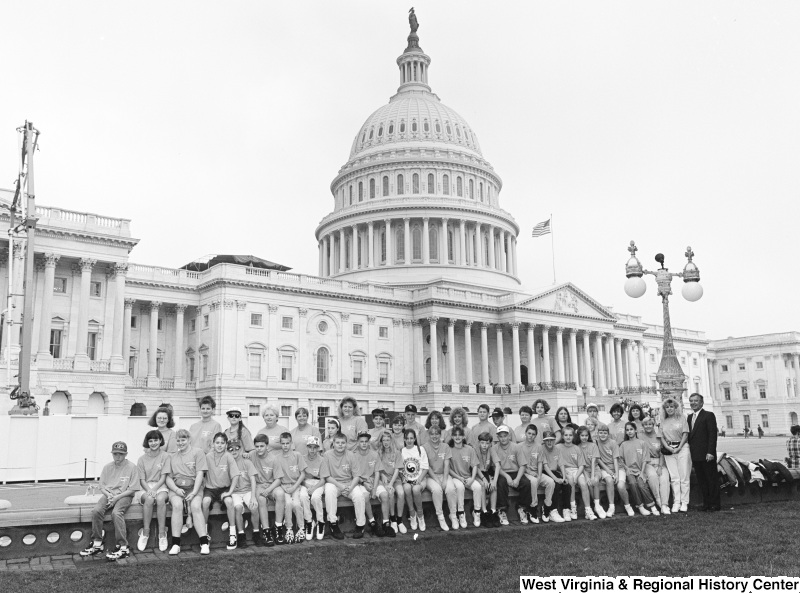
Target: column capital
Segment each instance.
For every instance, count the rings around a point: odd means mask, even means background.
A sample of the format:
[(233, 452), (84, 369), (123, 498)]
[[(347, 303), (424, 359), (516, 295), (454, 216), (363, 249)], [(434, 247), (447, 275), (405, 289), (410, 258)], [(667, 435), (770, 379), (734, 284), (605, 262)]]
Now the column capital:
[(132, 298), (125, 298), (124, 303), (125, 310), (126, 309), (132, 309), (136, 301), (136, 299)]
[(302, 307), (298, 309), (299, 316), (302, 317), (306, 317), (308, 312), (308, 309), (306, 308), (302, 308)]
[(45, 267), (55, 268), (57, 263), (61, 257), (60, 254), (50, 253), (44, 253), (42, 258), (45, 264)]
[(226, 309), (233, 309), (234, 305), (234, 300), (232, 299), (224, 299), (222, 303), (222, 306)]
[(408, 327), (412, 325), (412, 320), (403, 319), (402, 322), (402, 323), (404, 327)]
[(81, 267), (77, 264), (73, 263), (70, 267), (71, 274), (74, 276), (80, 276), (82, 272), (81, 271)]
[(177, 314), (183, 314), (187, 308), (189, 306), (188, 305), (180, 303), (179, 303), (175, 305), (175, 309)]
[(390, 226), (392, 222), (392, 219), (388, 218), (387, 218), (382, 221), (386, 224), (384, 225)]
[(403, 219), (404, 223), (408, 224), (410, 222), (411, 218), (409, 217), (403, 217)]
[(422, 324), (422, 320), (420, 319), (412, 319), (411, 322), (412, 326), (416, 327), (420, 327)]
[(121, 276), (126, 276), (128, 271), (128, 263), (115, 263), (112, 267), (114, 275), (118, 276), (123, 275)]
[(448, 321), (448, 326), (455, 326), (458, 320), (458, 319), (453, 318), (449, 318)]
[(518, 331), (521, 324), (519, 321), (514, 321), (510, 323), (512, 330), (517, 331)]
[(341, 319), (344, 323), (345, 322), (349, 321), (350, 314), (348, 313), (341, 313)]
[(374, 316), (367, 316), (367, 320), (369, 325), (374, 325), (376, 320), (376, 317)]
[(91, 272), (93, 267), (97, 263), (97, 259), (85, 258), (81, 258), (79, 261), (79, 265), (82, 272)]
[(162, 304), (162, 302), (158, 301), (151, 301), (150, 303), (150, 307), (151, 311), (158, 311)]
[(579, 330), (575, 328), (572, 328), (568, 327), (563, 329), (569, 335), (573, 335), (577, 337), (578, 332)]
[(402, 320), (398, 318), (392, 318), (392, 323), (394, 327), (397, 327), (401, 325), (403, 320)]
[(563, 334), (564, 328), (563, 328), (559, 326), (554, 326), (555, 331), (557, 335)]
[(429, 217), (423, 217), (422, 219), (424, 223), (428, 223), (429, 221)]
[(471, 320), (466, 320), (464, 321), (465, 327), (466, 327), (470, 329), (474, 322)]
[(492, 323), (488, 322), (483, 321), (485, 322), (481, 322), (481, 329), (482, 331), (486, 331), (490, 326), (491, 324)]
[(38, 271), (43, 271), (47, 268), (46, 263), (44, 259), (40, 258), (37, 257), (34, 262), (35, 268)]
[(540, 327), (543, 333), (548, 333), (552, 326), (544, 324), (540, 326)]
[(446, 226), (448, 224), (449, 220), (449, 218), (447, 217), (442, 217), (442, 224)]
[(368, 221), (367, 225), (370, 229), (374, 227), (374, 221)]
[(467, 222), (466, 219), (459, 219), (459, 222), (460, 226), (464, 227), (465, 226)]
[(15, 242), (13, 248), (13, 256), (18, 259), (23, 259), (24, 257), (24, 247), (22, 243), (20, 242)]
[(271, 304), (269, 305), (268, 306), (268, 311), (271, 313), (276, 313), (278, 309), (278, 306), (276, 305)]
[(527, 330), (532, 332), (535, 331), (536, 327), (536, 324), (531, 322), (528, 322), (527, 325)]
[(245, 301), (241, 301), (237, 300), (235, 301), (237, 310), (242, 311), (246, 310), (247, 302)]
[(434, 325), (439, 322), (439, 317), (437, 316), (431, 316), (426, 318), (429, 324)]

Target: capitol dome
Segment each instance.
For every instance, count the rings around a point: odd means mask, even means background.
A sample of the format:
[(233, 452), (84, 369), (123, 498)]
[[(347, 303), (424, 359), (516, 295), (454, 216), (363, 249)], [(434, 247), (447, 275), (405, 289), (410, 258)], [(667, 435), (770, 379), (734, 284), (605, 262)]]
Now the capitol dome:
[(319, 245), (319, 272), (321, 276), (398, 285), (421, 285), (440, 280), (507, 289), (519, 288), (515, 242), (520, 229), (511, 215), (498, 206), (502, 181), (483, 154), (475, 131), (457, 112), (443, 104), (427, 83), (431, 59), (420, 49), (414, 17), (406, 49), (397, 60), (401, 84), (388, 103), (374, 111), (360, 127), (352, 143), (349, 157), (330, 185), (335, 209), (319, 223), (316, 234)]

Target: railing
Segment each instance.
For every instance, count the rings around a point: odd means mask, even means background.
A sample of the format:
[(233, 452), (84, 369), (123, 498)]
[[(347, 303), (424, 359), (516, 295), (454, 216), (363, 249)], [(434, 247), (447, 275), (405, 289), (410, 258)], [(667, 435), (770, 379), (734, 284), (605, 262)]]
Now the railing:
[(159, 379), (158, 384), (158, 389), (170, 390), (174, 389), (175, 383), (173, 379)]
[(250, 267), (245, 268), (245, 275), (253, 275), (265, 277), (270, 277), (271, 274), (269, 270), (258, 268)]
[(422, 384), (418, 386), (418, 392), (421, 393), (427, 393), (428, 389), (428, 388), (427, 384)]
[(552, 382), (542, 382), (525, 385), (525, 391), (528, 392), (547, 391), (568, 390), (577, 390), (577, 382), (550, 381)]
[(52, 221), (59, 220), (75, 224), (91, 225), (120, 230), (125, 232), (129, 231), (130, 220), (97, 215), (92, 213), (87, 213), (62, 209), (55, 207), (36, 206), (36, 213), (39, 218), (48, 219), (44, 224), (52, 224)]
[(612, 394), (611, 390), (609, 390), (609, 395), (628, 395), (651, 394), (658, 394), (657, 387), (647, 386), (623, 386), (625, 387), (620, 387), (613, 391), (616, 392)]
[(197, 380), (190, 380), (192, 381), (187, 380), (186, 382), (185, 380), (185, 388), (188, 389), (196, 389), (197, 384)]
[(89, 368), (90, 366), (90, 371), (97, 372), (110, 372), (111, 368), (110, 369), (111, 365), (110, 361), (105, 361), (102, 360), (98, 361), (90, 361)]
[(131, 381), (131, 386), (137, 388), (146, 388), (147, 386), (147, 378), (132, 378)]
[(462, 393), (469, 393), (469, 385), (460, 385), (459, 388), (459, 392)]
[(452, 393), (453, 389), (451, 384), (443, 384), (442, 387), (442, 392), (448, 393)]
[(484, 385), (477, 385), (476, 389), (476, 393), (481, 394), (486, 394), (486, 386)]
[(74, 370), (74, 358), (54, 358), (53, 361), (53, 370)]
[(339, 385), (335, 383), (327, 383), (313, 382), (309, 384), (312, 389), (329, 390), (338, 390)]
[(502, 395), (511, 393), (510, 392), (510, 386), (506, 385), (494, 385), (493, 388), (493, 393)]

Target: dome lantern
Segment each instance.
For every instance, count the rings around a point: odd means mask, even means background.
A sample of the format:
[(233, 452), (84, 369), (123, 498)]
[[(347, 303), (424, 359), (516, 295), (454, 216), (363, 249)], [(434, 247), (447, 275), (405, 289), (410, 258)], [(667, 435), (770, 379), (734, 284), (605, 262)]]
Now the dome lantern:
[(419, 45), (419, 37), (416, 32), (419, 26), (413, 7), (409, 12), (409, 23), (411, 31), (407, 39), (408, 44), (403, 54), (396, 59), (400, 72), (400, 86), (397, 93), (408, 91), (421, 91), (432, 92), (428, 83), (428, 70), (431, 60), (423, 51)]

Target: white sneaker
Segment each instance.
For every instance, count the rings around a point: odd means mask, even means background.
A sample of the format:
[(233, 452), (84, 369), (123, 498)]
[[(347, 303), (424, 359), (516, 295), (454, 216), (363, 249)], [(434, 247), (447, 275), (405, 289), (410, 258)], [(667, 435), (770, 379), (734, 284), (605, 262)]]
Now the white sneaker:
[(137, 548), (140, 552), (145, 550), (148, 542), (149, 536), (141, 535), (138, 537)]
[(416, 515), (414, 515), (409, 517), (409, 524), (412, 530), (417, 530), (418, 528), (418, 520)]
[[(419, 530), (424, 532), (426, 530), (426, 526), (424, 518), (421, 514), (419, 517), (418, 515), (418, 520)], [(446, 523), (445, 526), (446, 528)]]
[(662, 513), (660, 513), (658, 508), (657, 505), (652, 506), (650, 509), (651, 514), (655, 516), (658, 516)]
[(543, 511), (542, 516), (542, 522), (545, 523), (549, 522), (551, 517), (550, 516), (550, 515), (552, 512), (549, 514)]
[(528, 518), (531, 524), (539, 524), (539, 519), (537, 515), (538, 511), (538, 509), (534, 509), (532, 508), (530, 512), (528, 514)]
[(587, 507), (585, 510), (585, 513), (586, 519), (591, 520), (589, 521), (597, 520), (597, 516), (595, 514), (591, 509)]
[(526, 511), (521, 507), (518, 507), (517, 509), (521, 524), (527, 524), (529, 523)]
[(605, 519), (607, 516), (601, 505), (599, 500), (595, 500), (594, 507), (594, 511), (596, 515), (599, 519)]
[(404, 524), (402, 520), (400, 520), (397, 524), (397, 528), (399, 533), (401, 534), (405, 534), (407, 533), (407, 529)]
[(577, 520), (578, 518), (577, 508), (576, 503), (572, 503), (571, 506), (570, 511), (571, 519), (573, 520)]
[(565, 509), (563, 512), (563, 518), (564, 522), (569, 522), (572, 520), (570, 511)]
[(449, 531), (449, 526), (448, 528), (447, 522), (444, 515), (442, 514), (438, 514), (437, 512), (437, 517), (439, 524), (441, 530), (447, 532), (445, 531)]
[(667, 505), (662, 505), (661, 510), (661, 514), (663, 515), (667, 515), (671, 514), (670, 509)]
[(615, 510), (615, 506), (612, 502), (612, 504), (609, 504), (608, 510), (606, 512), (606, 518), (611, 518), (614, 516)]
[(480, 527), (481, 523), (481, 513), (477, 511), (473, 511), (473, 523), (474, 527)]
[(688, 504), (684, 503), (682, 503), (679, 508), (680, 512), (688, 512)]
[(634, 516), (635, 514), (634, 510), (633, 509), (630, 504), (626, 504), (628, 505), (624, 505), (624, 507), (629, 517), (630, 516)]
[(210, 552), (210, 548), (209, 544), (205, 543), (200, 545), (200, 554), (203, 555), (208, 555)]
[(169, 555), (178, 555), (181, 551), (181, 547), (176, 544), (171, 547), (169, 551)]
[(509, 523), (506, 512), (502, 510), (498, 512), (499, 519), (501, 526), (507, 526), (510, 524)]
[(159, 535), (158, 540), (158, 546), (160, 551), (162, 552), (166, 552), (168, 548), (168, 540), (166, 534), (162, 535)]
[(638, 507), (641, 514), (641, 515), (646, 516), (652, 515), (651, 514), (651, 512), (643, 505), (641, 505)]
[(553, 509), (550, 513), (549, 518), (555, 523), (560, 523), (565, 522), (565, 519), (561, 517), (561, 516), (556, 509)]
[(672, 513), (676, 513), (680, 511), (681, 506), (680, 503), (677, 502), (673, 504), (671, 511)]
[(462, 511), (456, 516), (458, 517), (459, 525), (462, 529), (466, 529), (468, 526), (467, 520), (464, 511)]
[(458, 516), (452, 513), (449, 517), (452, 525), (452, 529), (454, 530), (458, 530), (460, 526)]

